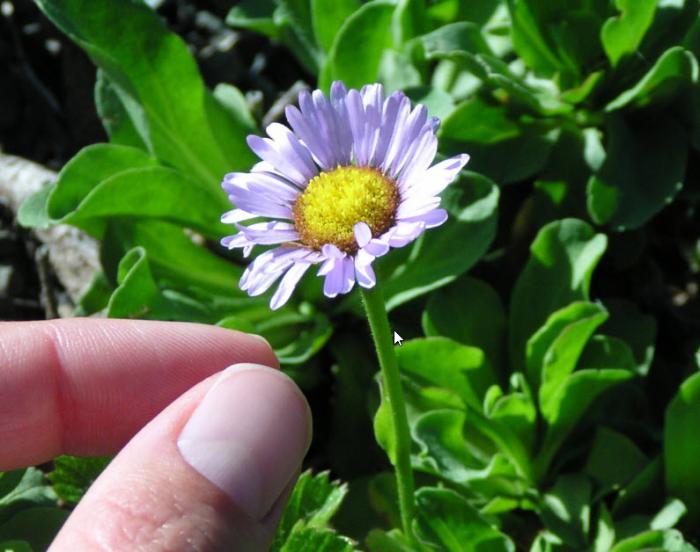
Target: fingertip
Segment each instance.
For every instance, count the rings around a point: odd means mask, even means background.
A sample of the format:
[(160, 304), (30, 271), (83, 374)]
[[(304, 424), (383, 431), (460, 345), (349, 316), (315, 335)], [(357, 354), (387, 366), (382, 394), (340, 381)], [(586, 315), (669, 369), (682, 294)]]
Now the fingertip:
[(275, 526), (297, 477), (311, 438), (310, 410), (304, 396), (293, 381), (278, 369), (253, 363), (239, 363), (228, 367), (191, 389), (163, 411), (134, 437), (89, 490), (57, 537), (56, 550), (90, 549), (85, 545), (100, 540), (106, 549), (135, 549), (167, 541), (170, 549), (228, 549), (258, 551), (268, 550), (274, 534)]
[(312, 434), (310, 409), (306, 400), (294, 382), (281, 371), (262, 365), (246, 363), (233, 365), (222, 372), (188, 420), (177, 439), (177, 446), (184, 460), (196, 471), (230, 497), (233, 502), (253, 520), (259, 521), (271, 510), (298, 469), (309, 446)]

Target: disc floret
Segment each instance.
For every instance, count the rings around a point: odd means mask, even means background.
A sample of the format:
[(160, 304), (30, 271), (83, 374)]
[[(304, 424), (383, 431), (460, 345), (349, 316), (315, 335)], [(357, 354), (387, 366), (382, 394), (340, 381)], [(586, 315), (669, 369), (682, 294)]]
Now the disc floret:
[(362, 222), (368, 225), (373, 236), (381, 235), (394, 224), (396, 209), (400, 199), (396, 183), (373, 167), (341, 166), (329, 171), (322, 172), (313, 178), (294, 204), (293, 210), (295, 227), (303, 244), (318, 251), (325, 244), (332, 244), (345, 253), (354, 254), (357, 250), (357, 243), (353, 231), (356, 224)]

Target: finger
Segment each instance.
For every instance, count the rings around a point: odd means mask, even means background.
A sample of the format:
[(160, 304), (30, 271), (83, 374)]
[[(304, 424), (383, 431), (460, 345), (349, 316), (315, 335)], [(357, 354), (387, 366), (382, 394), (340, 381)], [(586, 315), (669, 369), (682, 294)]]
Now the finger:
[(305, 399), (294, 383), (280, 371), (260, 366), (247, 364), (233, 367), (197, 386), (177, 400), (137, 434), (112, 462), (80, 502), (52, 545), (52, 551), (94, 550), (235, 550), (248, 551), (267, 550), (281, 511), (310, 441), (310, 412)]
[(48, 322), (0, 324), (0, 443), (0, 471), (43, 462), (61, 453), (96, 455), (112, 453), (125, 444), (147, 421), (194, 384), (236, 362), (253, 362), (277, 366), (273, 352), (262, 338), (215, 327), (196, 324), (117, 320), (72, 319)]

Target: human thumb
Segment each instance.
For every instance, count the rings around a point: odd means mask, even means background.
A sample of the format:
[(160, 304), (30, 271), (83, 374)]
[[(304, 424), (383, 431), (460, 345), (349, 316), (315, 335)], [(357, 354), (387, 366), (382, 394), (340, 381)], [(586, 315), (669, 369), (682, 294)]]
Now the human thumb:
[(240, 550), (248, 552), (267, 550), (290, 490), (297, 476), (311, 437), (310, 412), (304, 397), (293, 382), (279, 370), (252, 364), (240, 364), (233, 366), (197, 385), (174, 402), (139, 432), (116, 457), (83, 498), (56, 538), (49, 550)]

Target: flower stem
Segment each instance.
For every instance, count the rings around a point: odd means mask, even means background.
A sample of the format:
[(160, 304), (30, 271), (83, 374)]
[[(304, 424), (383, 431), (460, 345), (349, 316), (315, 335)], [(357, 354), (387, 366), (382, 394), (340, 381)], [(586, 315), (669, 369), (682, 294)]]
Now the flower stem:
[(412, 523), (414, 516), (414, 482), (410, 456), (411, 440), (399, 370), (394, 350), (393, 337), (382, 293), (377, 282), (374, 288), (368, 290), (360, 289), (374, 342), (383, 380), (383, 393), (390, 410), (395, 444), (394, 458), (389, 455), (395, 469), (398, 490), (401, 519), (404, 533), (411, 541), (413, 540)]

